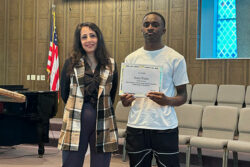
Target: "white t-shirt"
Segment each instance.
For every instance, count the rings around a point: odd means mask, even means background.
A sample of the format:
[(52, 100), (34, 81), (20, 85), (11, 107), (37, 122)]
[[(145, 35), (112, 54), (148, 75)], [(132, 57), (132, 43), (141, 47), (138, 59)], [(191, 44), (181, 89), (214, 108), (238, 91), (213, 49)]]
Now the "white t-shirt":
[[(175, 86), (177, 86), (189, 83), (186, 68), (186, 63), (184, 57), (174, 50), (166, 46), (165, 45), (162, 49), (151, 51), (144, 50), (144, 47), (140, 48), (126, 57), (125, 63), (134, 64), (139, 64), (158, 65), (163, 66), (163, 72), (162, 91), (165, 95), (169, 97), (173, 97), (175, 93)], [(171, 129), (178, 127), (178, 122), (176, 114), (174, 110), (174, 107), (170, 106), (161, 106), (156, 103), (148, 98), (137, 98), (133, 101), (129, 115), (127, 126), (136, 128), (151, 129), (156, 129), (160, 130)]]

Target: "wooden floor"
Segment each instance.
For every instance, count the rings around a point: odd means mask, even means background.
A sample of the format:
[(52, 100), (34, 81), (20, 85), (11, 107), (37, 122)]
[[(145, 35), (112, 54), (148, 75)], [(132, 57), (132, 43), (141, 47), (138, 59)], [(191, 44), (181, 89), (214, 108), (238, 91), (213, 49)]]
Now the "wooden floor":
[[(61, 167), (61, 151), (60, 151), (55, 147), (46, 147), (46, 152), (43, 158), (38, 158), (37, 151), (37, 146), (31, 145), (17, 145), (19, 146), (9, 147), (0, 147), (0, 167)], [(112, 155), (112, 158), (110, 167), (129, 167), (128, 160), (124, 163), (121, 159), (121, 155), (119, 154), (114, 154), (116, 155)], [(89, 154), (88, 154), (85, 159), (84, 167), (89, 167), (90, 158)]]
[[(38, 158), (37, 150), (37, 146), (35, 145), (26, 145), (22, 144), (17, 146), (7, 147), (0, 146), (0, 167), (61, 167), (61, 151), (60, 151), (55, 147), (46, 146), (45, 149), (45, 154), (42, 158)], [(121, 154), (113, 154), (112, 157), (110, 167), (129, 167), (129, 163), (128, 160), (124, 163), (121, 159)], [(88, 153), (85, 160), (84, 167), (89, 167), (90, 157)], [(183, 167), (186, 165), (182, 164), (180, 165)], [(197, 166), (193, 166), (191, 167), (195, 167)]]
[[(44, 158), (38, 158), (38, 156), (37, 151), (38, 149), (37, 145), (22, 144), (20, 145), (10, 147), (0, 146), (0, 167), (61, 167), (62, 163), (61, 162), (62, 156), (61, 151), (60, 151), (56, 148), (59, 135), (59, 131), (61, 127), (61, 125), (62, 119), (59, 119), (55, 118), (50, 120), (51, 122), (50, 132), (49, 134), (50, 138), (50, 142), (47, 147), (46, 145), (45, 148), (45, 153), (43, 157)], [(126, 162), (123, 162), (122, 159), (121, 154), (113, 154), (112, 157), (110, 167), (129, 167), (129, 164), (128, 157)], [(87, 155), (85, 160), (84, 167), (89, 167), (90, 165), (90, 157), (91, 156)], [(123, 140), (119, 140), (121, 144), (122, 142), (123, 144)], [(185, 166), (183, 163), (181, 166)], [(88, 151), (87, 154), (89, 153)]]
[[(50, 141), (45, 148), (45, 154), (42, 158), (38, 158), (37, 149), (38, 151), (37, 145), (25, 145), (23, 144), (15, 146), (9, 147), (0, 146), (0, 167), (61, 167), (61, 162), (62, 156), (61, 152), (56, 148), (59, 135), (59, 131), (61, 126), (62, 119), (53, 118), (55, 119), (51, 119), (51, 124), (49, 136), (50, 136)], [(221, 167), (222, 161), (222, 150), (212, 150), (202, 149), (203, 161), (203, 167)], [(129, 167), (129, 163), (127, 159), (126, 163), (122, 161), (121, 154), (114, 154), (112, 156), (110, 167)], [(250, 167), (250, 154), (246, 153), (239, 153), (239, 167)], [(191, 167), (199, 167), (199, 161), (197, 157), (197, 152), (196, 148), (192, 148), (192, 153), (190, 162), (192, 163)], [(181, 167), (185, 167), (185, 156), (186, 146), (180, 146), (180, 157)], [(232, 152), (230, 152), (229, 155), (228, 167), (233, 167)], [(87, 155), (85, 160), (84, 167), (89, 167), (90, 157), (91, 156)], [(123, 140), (119, 138), (119, 143), (121, 147), (119, 147), (120, 153), (121, 153)]]

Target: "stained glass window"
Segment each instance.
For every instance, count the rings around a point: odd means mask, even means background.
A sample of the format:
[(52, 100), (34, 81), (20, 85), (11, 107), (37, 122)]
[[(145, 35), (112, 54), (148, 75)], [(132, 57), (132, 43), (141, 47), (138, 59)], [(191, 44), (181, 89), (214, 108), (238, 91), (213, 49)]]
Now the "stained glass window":
[(218, 4), (217, 23), (217, 58), (237, 58), (237, 35), (236, 30), (237, 32), (236, 23), (236, 0), (218, 0)]

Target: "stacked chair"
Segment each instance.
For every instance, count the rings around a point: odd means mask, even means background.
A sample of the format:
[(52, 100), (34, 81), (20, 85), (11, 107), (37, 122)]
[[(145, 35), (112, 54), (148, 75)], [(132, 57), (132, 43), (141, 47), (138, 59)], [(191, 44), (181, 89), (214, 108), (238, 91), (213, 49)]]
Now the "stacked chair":
[(192, 104), (196, 104), (204, 106), (211, 105), (215, 105), (216, 100), (217, 96), (217, 94), (218, 86), (215, 84), (195, 84), (193, 87), (191, 98)]
[[(227, 147), (228, 140), (233, 140), (236, 130), (238, 118), (238, 108), (234, 107), (226, 106), (206, 106), (203, 113), (202, 120), (202, 136), (196, 137), (192, 137), (190, 140), (190, 147), (204, 148), (211, 149), (223, 150), (223, 160), (222, 167), (227, 167), (227, 158), (228, 154)], [(191, 149), (190, 150), (189, 155), (186, 157), (190, 157)], [(191, 165), (188, 163), (187, 166)], [(187, 162), (190, 162), (188, 159)]]
[(228, 143), (227, 148), (229, 151), (233, 151), (234, 159), (234, 166), (237, 167), (238, 165), (238, 159), (237, 152), (243, 152), (250, 153), (250, 108), (243, 108), (240, 110), (240, 114), (238, 126), (238, 131), (239, 133), (238, 140), (230, 140)]
[(122, 138), (124, 139), (123, 146), (123, 153), (122, 160), (125, 161), (126, 161), (126, 148), (125, 150), (126, 144), (126, 139), (125, 141), (126, 133), (126, 129), (130, 107), (125, 107), (123, 106), (121, 101), (119, 101), (116, 106), (115, 112), (117, 125), (118, 131), (118, 138)]
[(190, 164), (189, 160), (190, 160), (190, 142), (191, 137), (196, 136), (198, 136), (200, 128), (201, 128), (201, 121), (203, 109), (203, 107), (199, 105), (184, 104), (184, 105), (175, 108), (175, 110), (178, 118), (178, 122), (179, 126), (178, 125), (179, 131), (179, 144), (181, 145), (185, 145), (187, 146), (186, 151), (186, 164)]
[(191, 95), (192, 89), (192, 85), (191, 84), (187, 84), (186, 86), (187, 94), (187, 101), (186, 102), (187, 104), (190, 103)]
[(242, 108), (243, 106), (245, 95), (245, 86), (243, 85), (220, 85), (219, 87), (217, 99), (217, 102), (219, 106), (236, 106), (234, 107)]
[[(233, 152), (234, 163), (234, 167), (238, 167), (238, 152), (243, 152), (250, 153), (250, 85), (246, 87), (243, 85), (219, 85), (219, 87), (215, 84), (196, 84), (192, 85), (187, 83), (187, 99), (186, 103), (175, 108), (178, 119), (179, 133), (179, 145), (186, 145), (186, 167), (190, 167), (190, 162), (191, 148), (193, 147), (197, 148), (198, 156), (202, 167), (202, 149), (204, 148), (208, 149), (223, 150), (222, 160), (222, 167), (227, 167), (229, 150)], [(118, 138), (125, 138), (126, 134), (126, 126), (130, 107), (124, 107), (119, 100), (116, 107), (116, 115), (118, 130)], [(123, 148), (123, 154), (122, 159), (126, 161), (126, 149), (125, 151), (126, 142), (124, 139)]]
[(245, 104), (247, 108), (250, 108), (250, 86), (247, 86), (245, 97)]

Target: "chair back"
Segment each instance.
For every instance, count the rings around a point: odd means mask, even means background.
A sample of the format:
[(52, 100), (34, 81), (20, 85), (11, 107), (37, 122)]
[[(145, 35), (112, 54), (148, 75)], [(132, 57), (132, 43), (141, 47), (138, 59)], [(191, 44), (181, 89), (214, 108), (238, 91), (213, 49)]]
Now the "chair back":
[(191, 84), (187, 84), (186, 86), (187, 94), (187, 99), (186, 103), (189, 104), (191, 98), (192, 86)]
[(192, 104), (198, 104), (204, 106), (211, 105), (215, 105), (216, 100), (217, 96), (218, 86), (215, 84), (195, 84), (193, 87), (191, 98)]
[(245, 94), (245, 86), (243, 85), (220, 85), (219, 88), (218, 92), (217, 101), (219, 106), (232, 106), (240, 108), (242, 108), (244, 102)]
[(198, 136), (199, 130), (201, 126), (201, 121), (203, 109), (203, 107), (199, 105), (187, 104), (183, 104), (183, 105), (176, 107), (175, 108), (176, 113), (178, 118), (178, 122), (179, 134), (184, 135)]
[(124, 107), (121, 101), (118, 101), (118, 102), (115, 109), (115, 113), (117, 125), (118, 128), (123, 128), (125, 129), (127, 124), (129, 112), (130, 111), (130, 107)]
[(216, 138), (221, 139), (233, 139), (237, 128), (238, 118), (238, 109), (237, 107), (223, 106), (206, 106), (204, 109), (202, 120), (202, 130), (203, 128), (202, 135), (204, 137)]
[(250, 142), (250, 108), (242, 108), (240, 111), (240, 115), (238, 127), (239, 135), (239, 140), (246, 141)]
[(247, 87), (245, 97), (245, 101), (246, 107), (250, 108), (250, 85), (248, 86)]

